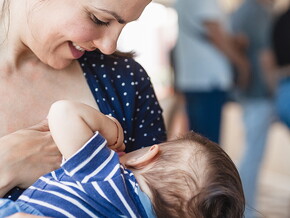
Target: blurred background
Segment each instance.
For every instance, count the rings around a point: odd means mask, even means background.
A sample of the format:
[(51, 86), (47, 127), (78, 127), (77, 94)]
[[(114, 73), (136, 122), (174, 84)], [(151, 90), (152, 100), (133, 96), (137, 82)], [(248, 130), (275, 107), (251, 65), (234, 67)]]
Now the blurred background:
[[(169, 138), (173, 138), (187, 131), (190, 127), (186, 110), (184, 97), (176, 87), (176, 74), (172, 59), (172, 51), (175, 46), (178, 36), (179, 25), (178, 22), (178, 14), (174, 6), (176, 2), (173, 0), (156, 0), (149, 4), (140, 18), (136, 21), (127, 25), (121, 35), (118, 45), (119, 50), (124, 51), (133, 51), (135, 54), (135, 59), (144, 67), (151, 78), (155, 91), (163, 109), (165, 121)], [(254, 217), (281, 218), (290, 218), (290, 132), (288, 127), (280, 120), (278, 115), (274, 115), (266, 138), (265, 153), (262, 159), (260, 172), (258, 176), (257, 187), (257, 196), (255, 208), (258, 211)], [(222, 107), (221, 126), (219, 143), (232, 158), (238, 167), (241, 160), (246, 144), (246, 130), (243, 114), (244, 106), (234, 97), (236, 92), (234, 84), (228, 93), (230, 97)], [(220, 6), (226, 18), (226, 22), (230, 23), (231, 16), (244, 2), (250, 0), (216, 0)], [(276, 19), (288, 9), (289, 5), (289, 0), (277, 0), (273, 2), (272, 16)], [(262, 27), (257, 26), (255, 31), (259, 32)], [(277, 73), (277, 65), (272, 74)], [(191, 0), (194, 1), (204, 1), (202, 0)], [(249, 163), (248, 168), (252, 167)], [(290, 30), (290, 21), (288, 27)], [(229, 35), (231, 31), (229, 27)]]

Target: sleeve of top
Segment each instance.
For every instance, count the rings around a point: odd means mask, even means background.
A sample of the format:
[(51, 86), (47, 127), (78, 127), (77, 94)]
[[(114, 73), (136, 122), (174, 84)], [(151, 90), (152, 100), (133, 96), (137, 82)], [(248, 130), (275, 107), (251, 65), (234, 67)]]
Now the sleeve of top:
[[(192, 19), (197, 19), (197, 18), (201, 20), (211, 20), (220, 19), (221, 15), (220, 6), (217, 0), (205, 0), (201, 1), (188, 1), (191, 8), (194, 8), (194, 12), (195, 12), (192, 17)], [(188, 10), (187, 10), (188, 12), (190, 11)]]
[[(247, 35), (249, 31), (249, 25), (252, 21), (253, 23), (253, 17), (255, 20), (256, 14), (252, 7), (249, 7), (248, 4), (244, 3), (241, 7), (232, 13), (230, 19), (231, 28), (234, 33), (242, 33)], [(254, 18), (253, 16), (254, 14)]]
[(74, 155), (63, 163), (61, 167), (63, 168), (66, 173), (74, 180), (81, 183), (87, 183), (93, 181), (103, 181), (114, 176), (119, 173), (120, 175), (120, 167), (118, 155), (113, 151), (107, 147), (107, 142), (97, 131), (96, 134)]
[[(124, 177), (121, 170), (118, 155), (106, 146), (106, 141), (100, 134), (96, 133), (76, 154), (65, 162), (62, 167), (65, 171), (76, 183), (83, 192), (78, 193), (99, 212), (105, 216), (118, 216), (123, 215), (127, 217), (141, 217), (137, 208), (127, 188)], [(87, 193), (84, 195), (81, 193)]]
[(135, 67), (135, 80), (137, 84), (136, 88), (135, 103), (134, 125), (133, 132), (133, 138), (129, 139), (127, 143), (133, 143), (138, 146), (138, 148), (149, 146), (158, 143), (166, 141), (166, 135), (164, 122), (162, 114), (162, 110), (157, 99), (152, 85), (149, 77), (146, 72), (142, 67), (142, 66), (137, 63), (135, 65), (131, 64)]
[(204, 0), (200, 1), (192, 0), (177, 0), (176, 5), (176, 9), (178, 13), (179, 21), (179, 31), (182, 31), (186, 33), (190, 33), (194, 32), (196, 34), (205, 34), (206, 30), (204, 26), (204, 22), (207, 21), (221, 21), (223, 15), (219, 4), (217, 0)]
[[(110, 56), (92, 53), (93, 54), (87, 54), (89, 63), (84, 64), (91, 67), (86, 69), (86, 76), (90, 82), (90, 87), (95, 98), (102, 113), (114, 116), (122, 125), (124, 132), (124, 142), (126, 145), (126, 152), (132, 151), (142, 147), (151, 145), (165, 140), (165, 129), (162, 115), (162, 111), (156, 98), (150, 79), (144, 69), (136, 61), (131, 58), (116, 56)], [(94, 64), (94, 60), (97, 60), (98, 64)]]

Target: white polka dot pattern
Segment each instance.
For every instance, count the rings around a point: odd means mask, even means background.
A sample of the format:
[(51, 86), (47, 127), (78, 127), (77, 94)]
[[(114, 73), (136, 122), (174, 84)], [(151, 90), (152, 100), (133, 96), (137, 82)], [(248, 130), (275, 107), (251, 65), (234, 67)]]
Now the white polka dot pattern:
[(110, 114), (119, 120), (124, 130), (124, 141), (126, 144), (126, 150), (130, 151), (157, 143), (165, 140), (165, 130), (162, 115), (162, 111), (156, 98), (150, 79), (144, 69), (136, 62), (132, 59), (113, 56), (114, 55), (108, 56), (95, 52), (85, 53), (85, 56), (79, 60), (90, 87), (98, 105), (101, 111), (106, 114)]

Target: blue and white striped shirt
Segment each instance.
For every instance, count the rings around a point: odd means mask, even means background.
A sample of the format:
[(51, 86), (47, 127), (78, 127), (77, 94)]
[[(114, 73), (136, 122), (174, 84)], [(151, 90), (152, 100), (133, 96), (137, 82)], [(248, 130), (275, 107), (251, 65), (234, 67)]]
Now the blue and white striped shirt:
[(69, 159), (65, 161), (59, 169), (43, 176), (20, 196), (18, 203), (25, 203), (30, 205), (37, 209), (46, 216), (57, 217), (137, 217), (147, 217), (146, 213), (138, 195), (138, 184), (133, 174), (130, 170), (126, 169), (120, 164), (118, 156), (115, 152), (108, 148), (106, 140), (97, 132), (76, 154)]

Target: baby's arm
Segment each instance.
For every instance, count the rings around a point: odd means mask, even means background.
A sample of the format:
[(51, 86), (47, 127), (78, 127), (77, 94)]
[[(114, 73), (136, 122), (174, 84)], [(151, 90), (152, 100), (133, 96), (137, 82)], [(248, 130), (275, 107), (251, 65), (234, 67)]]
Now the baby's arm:
[(94, 132), (99, 131), (107, 141), (110, 148), (117, 151), (122, 151), (125, 149), (125, 145), (123, 143), (123, 131), (121, 126), (117, 120), (111, 117), (110, 118), (93, 108), (85, 104), (64, 100), (55, 102), (51, 107), (48, 116), (48, 121), (51, 134), (54, 140), (65, 159), (69, 158), (79, 150), (94, 134)]

